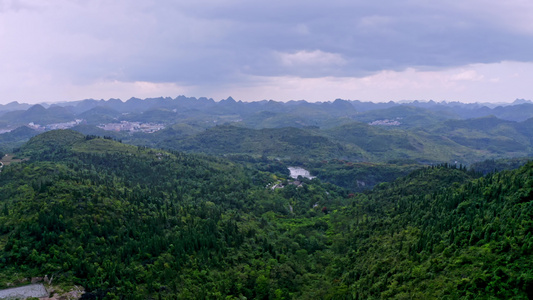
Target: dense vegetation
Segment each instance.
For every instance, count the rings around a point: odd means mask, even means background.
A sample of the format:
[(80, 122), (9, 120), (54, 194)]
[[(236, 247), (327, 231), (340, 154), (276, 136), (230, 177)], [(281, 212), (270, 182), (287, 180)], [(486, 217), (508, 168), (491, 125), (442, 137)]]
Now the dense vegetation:
[(338, 215), (338, 225), (334, 230), (344, 234), (343, 238), (334, 242), (333, 247), (338, 247), (342, 267), (338, 275), (349, 290), (364, 298), (415, 298), (419, 299), (438, 298), (486, 298), (490, 297), (507, 298), (531, 298), (533, 294), (533, 278), (532, 265), (533, 241), (531, 237), (533, 226), (532, 216), (533, 210), (533, 164), (530, 163), (518, 171), (497, 173), (473, 180), (464, 170), (437, 168), (418, 171), (390, 185), (384, 186), (361, 198), (351, 207), (346, 207)]
[[(238, 102), (231, 98), (216, 103), (213, 99), (180, 97), (175, 98), (129, 99), (126, 103), (114, 98), (106, 101), (87, 100), (57, 104), (46, 108), (41, 105), (32, 106), (15, 103), (0, 107), (0, 130), (9, 130), (32, 123), (43, 125), (65, 122), (81, 122), (75, 129), (85, 134), (107, 135), (131, 144), (190, 152), (201, 152), (218, 155), (229, 154), (242, 154), (294, 159), (298, 158), (323, 160), (340, 159), (355, 162), (378, 162), (385, 163), (391, 160), (408, 159), (422, 163), (454, 163), (470, 164), (486, 159), (523, 157), (532, 155), (533, 104), (527, 101), (518, 101), (512, 105), (492, 107), (475, 104), (423, 102), (399, 103), (373, 103), (338, 99), (332, 102), (312, 103), (301, 101), (278, 102), (274, 101)], [(160, 123), (165, 129), (154, 133), (104, 132), (98, 125), (122, 122)], [(8, 133), (0, 134), (0, 147), (7, 151), (17, 147), (33, 135), (29, 132)]]
[[(287, 255), (301, 248), (284, 243), (295, 237), (300, 228), (317, 226), (309, 245), (315, 251), (326, 247), (323, 207), (335, 208), (345, 199), (345, 192), (332, 186), (315, 183), (299, 188), (293, 185), (274, 191), (264, 186), (275, 181), (272, 175), (247, 169), (220, 159), (151, 150), (66, 131), (52, 131), (31, 140), (19, 153), (32, 156), (32, 162), (11, 165), (2, 172), (0, 181), (2, 212), (0, 234), (2, 234), (1, 257), (3, 283), (18, 275), (33, 276), (54, 273), (59, 280), (80, 284), (96, 294), (120, 295), (142, 299), (155, 294), (170, 298), (178, 295), (184, 298), (214, 297), (227, 294), (261, 297), (276, 293), (286, 296), (299, 290), (297, 284), (288, 282), (283, 270), (291, 269)], [(296, 220), (293, 225), (292, 216), (309, 216), (303, 224)], [(270, 274), (271, 268), (280, 273), (277, 278)], [(256, 283), (262, 280), (262, 290), (256, 290)], [(250, 270), (241, 278), (243, 269)], [(288, 219), (285, 225), (278, 218)]]
[[(469, 164), (487, 159), (492, 159), (530, 156), (532, 152), (533, 128), (529, 122), (517, 122), (505, 121), (491, 117), (477, 119), (445, 121), (441, 123), (435, 121), (427, 126), (415, 128), (407, 127), (372, 126), (365, 123), (346, 121), (341, 125), (328, 128), (308, 127), (261, 128), (255, 129), (235, 123), (206, 128), (184, 123), (179, 123), (152, 134), (134, 134), (130, 136), (116, 136), (128, 143), (139, 145), (196, 153), (200, 152), (215, 155), (242, 154), (301, 161), (340, 159), (355, 162), (375, 162), (386, 163), (390, 161), (407, 160), (425, 164), (452, 163), (456, 161), (462, 164)], [(95, 134), (96, 131), (85, 127), (76, 129), (85, 134)]]
[[(0, 174), (0, 270), (0, 286), (24, 277), (51, 275), (61, 284), (81, 284), (88, 292), (86, 297), (138, 299), (155, 298), (167, 299), (236, 298), (278, 299), (459, 298), (533, 298), (533, 175), (533, 164), (529, 163), (517, 170), (490, 174), (483, 177), (463, 167), (445, 165), (417, 170), (391, 184), (381, 184), (370, 192), (359, 194), (316, 180), (304, 180), (301, 187), (286, 178), (279, 165), (271, 165), (261, 160), (244, 162), (244, 158), (227, 159), (157, 150), (123, 144), (111, 139), (84, 135), (71, 131), (52, 131), (33, 138), (16, 155), (32, 157), (27, 161), (6, 166)], [(274, 183), (282, 183), (285, 188), (271, 189)], [(334, 162), (331, 167), (335, 169), (346, 162)]]
[(25, 126), (23, 126), (13, 130), (13, 131), (2, 134), (0, 134), (0, 152), (8, 153), (13, 151), (13, 149), (18, 147), (28, 140), (39, 133)]
[[(191, 153), (201, 153), (218, 156), (225, 156), (254, 168), (269, 171), (273, 167), (297, 165), (306, 167), (325, 181), (356, 191), (362, 191), (382, 182), (389, 182), (421, 166), (445, 163), (468, 165), (489, 159), (496, 160), (533, 156), (533, 105), (530, 101), (520, 100), (506, 106), (438, 102), (376, 103), (337, 99), (333, 102), (313, 103), (301, 101), (278, 102), (274, 101), (242, 102), (230, 98), (217, 102), (212, 99), (180, 96), (175, 98), (130, 99), (124, 102), (117, 99), (73, 101), (51, 105), (33, 105), (14, 103), (0, 106), (0, 132), (11, 130), (0, 135), (0, 151), (10, 153), (37, 134), (46, 130), (69, 127), (86, 135), (107, 136), (131, 145)], [(141, 127), (146, 125), (153, 129), (141, 131)], [(123, 131), (114, 131), (124, 124)], [(108, 132), (101, 128), (114, 129)]]

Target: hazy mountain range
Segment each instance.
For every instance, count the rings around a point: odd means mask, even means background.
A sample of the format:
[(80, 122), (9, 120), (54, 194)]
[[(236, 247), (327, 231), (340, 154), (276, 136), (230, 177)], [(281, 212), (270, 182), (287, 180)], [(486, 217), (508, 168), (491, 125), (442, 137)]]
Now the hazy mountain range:
[[(87, 118), (89, 123), (99, 123), (95, 115), (109, 117), (115, 120), (156, 120), (161, 122), (172, 123), (184, 118), (197, 118), (204, 113), (213, 116), (235, 115), (254, 126), (259, 127), (282, 127), (286, 124), (258, 124), (256, 120), (283, 116), (294, 114), (303, 118), (321, 117), (327, 113), (330, 117), (349, 116), (354, 120), (363, 121), (370, 121), (385, 117), (392, 118), (405, 117), (407, 107), (416, 108), (418, 112), (423, 113), (433, 112), (446, 119), (466, 119), (493, 115), (501, 119), (515, 121), (523, 121), (533, 116), (533, 103), (529, 100), (518, 99), (508, 104), (440, 102), (429, 101), (395, 102), (377, 103), (338, 99), (332, 102), (323, 102), (313, 103), (302, 100), (285, 102), (267, 101), (248, 102), (236, 101), (231, 97), (217, 102), (212, 99), (180, 96), (175, 98), (166, 97), (141, 99), (137, 98), (132, 98), (124, 102), (118, 99), (100, 100), (91, 99), (53, 104), (41, 104), (31, 105), (14, 102), (0, 106), (1, 126), (12, 126), (26, 122), (32, 122), (42, 124), (73, 121), (77, 118)], [(313, 125), (310, 119), (300, 125), (296, 120), (292, 126)], [(314, 122), (322, 125), (321, 118)]]
[(437, 102), (377, 103), (344, 100), (338, 99), (332, 102), (314, 103), (303, 101), (278, 102), (274, 101), (247, 102), (235, 101), (232, 97), (215, 103), (214, 99), (180, 97), (174, 98), (154, 98), (144, 99), (132, 98), (125, 102), (116, 99), (102, 100), (85, 100), (55, 104), (47, 106), (11, 103), (0, 107), (1, 114), (0, 129), (5, 132), (0, 138), (4, 151), (9, 151), (9, 147), (16, 147), (33, 134), (23, 129), (17, 141), (17, 131), (7, 132), (28, 124), (35, 131), (33, 135), (44, 130), (70, 128), (88, 134), (111, 136), (132, 144), (188, 151), (222, 154), (234, 153), (239, 154), (264, 155), (283, 158), (312, 158), (321, 159), (340, 158), (355, 161), (384, 161), (402, 159), (410, 159), (424, 163), (458, 162), (467, 163), (489, 158), (526, 156), (531, 153), (533, 102), (524, 100), (517, 100), (510, 105), (489, 106), (485, 104), (473, 104)]

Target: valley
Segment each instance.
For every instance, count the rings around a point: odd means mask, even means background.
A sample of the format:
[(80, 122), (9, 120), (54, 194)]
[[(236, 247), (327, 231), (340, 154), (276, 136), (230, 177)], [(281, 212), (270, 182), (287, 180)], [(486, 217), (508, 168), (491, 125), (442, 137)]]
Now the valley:
[[(35, 277), (54, 276), (54, 288), (69, 292), (83, 286), (85, 299), (204, 299), (284, 299), (471, 298), (528, 298), (532, 296), (533, 213), (530, 121), (509, 121), (490, 116), (462, 119), (410, 118), (417, 108), (401, 106), (388, 117), (369, 111), (381, 120), (403, 117), (398, 125), (354, 121), (363, 116), (360, 111), (347, 118), (345, 102), (337, 102), (343, 109), (336, 118), (323, 119), (321, 126), (267, 127), (244, 125), (246, 110), (236, 122), (206, 123), (197, 119), (167, 121), (165, 128), (151, 133), (103, 130), (98, 124), (80, 124), (71, 128), (37, 132), (25, 126), (0, 134), (3, 156), (0, 177), (0, 283), (0, 290)], [(261, 116), (273, 116), (273, 112), (260, 112)], [(274, 108), (285, 105), (267, 102)], [(311, 119), (317, 122), (316, 111)]]
[[(533, 152), (532, 104), (527, 101), (519, 101), (503, 106), (449, 102), (373, 103), (338, 99), (332, 102), (314, 103), (303, 101), (278, 102), (274, 101), (242, 102), (230, 98), (217, 102), (211, 99), (180, 96), (175, 98), (130, 99), (124, 102), (117, 99), (68, 102), (54, 106), (10, 104), (4, 112), (0, 105), (1, 127), (11, 131), (0, 134), (0, 151), (11, 152), (33, 136), (58, 124), (69, 124), (69, 128), (87, 135), (104, 136), (137, 146), (229, 157), (242, 162), (260, 160), (266, 165), (276, 165), (279, 160), (286, 167), (295, 164), (310, 169), (315, 177), (318, 172), (331, 179), (352, 172), (352, 166), (363, 166), (354, 182), (336, 182), (355, 191), (371, 188), (378, 183), (394, 179), (420, 166), (446, 163), (468, 165), (489, 159), (529, 157)], [(340, 165), (332, 162), (337, 160), (346, 161), (345, 171)], [(39, 130), (32, 128), (31, 124), (45, 124)], [(336, 174), (323, 174), (327, 170)], [(370, 168), (375, 175), (369, 174)]]
[(224, 300), (533, 299), (533, 57), (531, 53), (533, 1), (218, 1), (70, 1), (0, 0), (0, 300), (170, 300), (209, 299)]
[(289, 180), (288, 168), (278, 172), (261, 171), (263, 164), (206, 155), (157, 150), (139, 146), (127, 145), (111, 139), (85, 135), (71, 130), (56, 130), (37, 135), (17, 151), (17, 156), (30, 159), (5, 166), (0, 176), (0, 248), (1, 260), (0, 287), (25, 277), (52, 275), (64, 291), (80, 285), (85, 289), (85, 297), (142, 299), (156, 296), (163, 299), (184, 298), (217, 298), (224, 297), (317, 299), (403, 297), (428, 298), (490, 296), (527, 298), (533, 285), (530, 262), (533, 249), (531, 213), (533, 167), (530, 162), (516, 170), (484, 175), (455, 165), (424, 167), (390, 183), (382, 183), (370, 191), (356, 193), (318, 179), (301, 178), (299, 185), (288, 184), (281, 189), (270, 189), (270, 184)]

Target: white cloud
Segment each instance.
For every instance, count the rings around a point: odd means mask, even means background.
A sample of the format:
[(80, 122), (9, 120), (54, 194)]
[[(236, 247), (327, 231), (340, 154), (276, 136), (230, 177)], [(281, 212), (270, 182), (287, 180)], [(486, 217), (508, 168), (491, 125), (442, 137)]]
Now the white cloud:
[(346, 60), (339, 54), (326, 52), (319, 50), (310, 51), (306, 50), (302, 50), (294, 53), (278, 53), (281, 63), (285, 66), (293, 67), (304, 66), (323, 66), (342, 65), (346, 63)]
[(173, 83), (159, 83), (139, 81), (130, 82), (126, 82), (114, 80), (101, 80), (90, 83), (78, 84), (74, 84), (67, 81), (50, 83), (52, 78), (48, 76), (32, 74), (26, 74), (27, 76), (23, 82), (18, 82), (18, 89), (13, 89), (0, 82), (0, 88), (3, 92), (1, 102), (6, 103), (13, 101), (28, 103), (55, 102), (78, 100), (91, 98), (96, 99), (102, 99), (117, 98), (126, 100), (132, 97), (147, 98), (164, 96), (165, 97), (169, 96), (173, 97), (185, 94), (194, 96), (200, 91), (193, 86), (186, 86)]
[(99, 98), (133, 96), (143, 97), (151, 93), (169, 94), (189, 92), (191, 96), (225, 97), (239, 93), (246, 99), (296, 99), (327, 100), (339, 97), (392, 100), (399, 98), (467, 99), (529, 97), (531, 90), (525, 82), (532, 74), (530, 64), (517, 62), (533, 61), (530, 49), (533, 45), (533, 2), (522, 0), (482, 0), (431, 2), (419, 0), (374, 2), (334, 0), (306, 2), (302, 0), (284, 1), (205, 0), (198, 2), (162, 0), (0, 0), (0, 103), (15, 100), (65, 100), (92, 97)]
[(483, 75), (479, 75), (475, 70), (461, 70), (460, 72), (456, 74), (451, 76), (450, 79), (453, 80), (474, 81), (478, 81), (483, 79), (484, 77)]
[[(291, 100), (305, 99), (311, 101), (331, 101), (337, 98), (370, 101), (429, 100), (438, 100), (473, 102), (510, 102), (517, 98), (533, 99), (533, 86), (529, 83), (533, 75), (533, 63), (507, 62), (488, 64), (477, 64), (437, 71), (425, 71), (412, 68), (402, 71), (393, 71), (385, 70), (372, 75), (360, 78), (348, 77), (333, 77), (303, 78), (291, 76), (273, 77), (255, 77), (255, 84), (245, 87), (233, 87), (229, 89), (223, 89), (210, 95), (215, 98), (222, 98), (226, 95), (231, 95), (235, 98), (247, 101), (270, 99), (286, 101)], [(515, 73), (516, 69), (520, 69), (521, 73)]]
[(510, 102), (517, 98), (533, 99), (533, 89), (529, 81), (533, 76), (533, 63), (527, 63), (506, 61), (494, 64), (476, 64), (442, 70), (429, 71), (410, 68), (403, 71), (386, 70), (364, 77), (334, 77), (330, 76), (309, 78), (294, 76), (243, 76), (240, 81), (222, 86), (186, 85), (168, 82), (164, 83), (141, 81), (128, 82), (115, 80), (100, 80), (89, 83), (73, 83), (66, 80), (59, 82), (54, 78), (43, 73), (30, 72), (19, 75), (17, 86), (8, 81), (0, 81), (0, 88), (3, 92), (2, 99), (4, 103), (15, 101), (32, 103), (65, 101), (89, 98), (99, 99), (118, 98), (125, 100), (131, 97), (143, 98), (165, 96), (173, 97), (184, 95), (199, 97), (204, 96), (216, 99), (223, 99), (230, 95), (237, 99), (248, 101), (268, 99), (283, 101), (304, 99), (310, 101), (331, 101), (337, 98), (371, 101), (428, 100), (439, 100), (473, 102)]

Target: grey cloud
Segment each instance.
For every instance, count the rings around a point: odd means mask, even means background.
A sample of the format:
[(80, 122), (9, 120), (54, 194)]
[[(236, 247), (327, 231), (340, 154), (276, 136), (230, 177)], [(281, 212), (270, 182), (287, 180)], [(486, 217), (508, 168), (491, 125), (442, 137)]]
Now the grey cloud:
[[(421, 5), (403, 1), (373, 4), (342, 1), (335, 1), (326, 3), (303, 1), (240, 2), (234, 1), (227, 5), (207, 5), (196, 7), (176, 7), (175, 10), (184, 9), (186, 13), (200, 21), (215, 20), (228, 23), (222, 39), (203, 41), (220, 50), (210, 52), (205, 63), (201, 60), (191, 65), (177, 58), (173, 61), (176, 67), (183, 66), (196, 68), (188, 71), (201, 77), (202, 71), (210, 69), (210, 74), (215, 74), (219, 71), (230, 74), (235, 71), (258, 75), (293, 75), (306, 77), (321, 76), (360, 76), (384, 69), (401, 70), (407, 67), (447, 67), (473, 63), (487, 63), (505, 60), (531, 61), (530, 49), (532, 42), (532, 37), (508, 31), (451, 8)], [(335, 65), (330, 68), (314, 68), (307, 66), (295, 66), (288, 68), (280, 63), (275, 54), (281, 52), (292, 54), (303, 51), (321, 51), (342, 56), (348, 62), (342, 66)]]
[[(320, 77), (325, 76), (363, 76), (382, 70), (402, 70), (409, 67), (430, 68), (442, 68), (474, 63), (490, 63), (505, 60), (532, 61), (533, 36), (513, 30), (487, 18), (480, 18), (473, 15), (474, 8), (454, 5), (449, 1), (428, 4), (424, 1), (294, 1), (179, 1), (154, 1), (96, 1), (91, 4), (73, 2), (58, 12), (49, 11), (45, 18), (57, 18), (56, 24), (46, 30), (54, 31), (56, 45), (42, 51), (50, 51), (49, 68), (55, 68), (55, 72), (64, 72), (81, 81), (99, 78), (129, 81), (180, 82), (187, 84), (214, 84), (242, 80), (243, 75)], [(89, 49), (94, 45), (94, 50), (82, 55), (74, 53), (77, 49), (67, 43), (73, 35)], [(309, 62), (289, 64), (279, 57), (294, 57), (299, 53)], [(65, 47), (59, 52), (55, 47)]]

